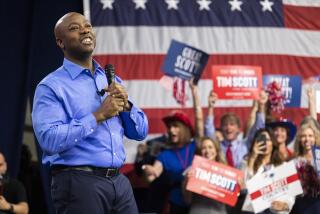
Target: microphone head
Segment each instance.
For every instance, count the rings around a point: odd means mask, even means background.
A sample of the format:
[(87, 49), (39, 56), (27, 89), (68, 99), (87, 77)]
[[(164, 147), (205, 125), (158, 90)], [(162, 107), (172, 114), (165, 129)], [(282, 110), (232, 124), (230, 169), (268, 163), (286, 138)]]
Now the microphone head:
[(113, 65), (111, 64), (107, 64), (105, 67), (105, 74), (107, 78), (108, 84), (109, 85), (114, 81), (115, 77), (115, 70)]

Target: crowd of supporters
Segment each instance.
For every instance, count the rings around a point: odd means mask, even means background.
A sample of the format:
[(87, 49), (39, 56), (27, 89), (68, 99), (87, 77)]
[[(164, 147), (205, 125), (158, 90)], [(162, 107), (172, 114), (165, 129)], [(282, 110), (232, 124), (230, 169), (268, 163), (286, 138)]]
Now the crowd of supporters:
[[(260, 213), (320, 213), (320, 181), (314, 163), (312, 149), (314, 145), (320, 146), (320, 131), (316, 111), (314, 90), (308, 89), (309, 115), (303, 119), (300, 124), (295, 124), (289, 120), (294, 118), (273, 117), (267, 92), (262, 91), (259, 98), (253, 102), (253, 107), (247, 121), (241, 121), (237, 115), (231, 112), (227, 112), (221, 116), (220, 127), (216, 128), (214, 124), (214, 108), (218, 97), (212, 90), (208, 97), (208, 114), (204, 116), (198, 93), (198, 88), (191, 80), (189, 84), (192, 93), (195, 122), (191, 122), (189, 116), (182, 111), (176, 111), (165, 117), (163, 121), (168, 131), (159, 137), (139, 146), (135, 166), (138, 175), (150, 182), (144, 197), (145, 203), (139, 203), (141, 195), (136, 196), (140, 212), (169, 213), (175, 214), (184, 213), (255, 213), (247, 193), (246, 182), (254, 176), (265, 172), (279, 166), (286, 164), (290, 161), (294, 161), (304, 193), (297, 196), (284, 195), (271, 202), (271, 207)], [(214, 200), (186, 190), (186, 184), (189, 178), (195, 175), (190, 166), (195, 154), (217, 162), (222, 163), (241, 170), (244, 174), (244, 179), (239, 179), (238, 183), (241, 188), (237, 204), (232, 207)], [(244, 133), (241, 134), (241, 122), (245, 127)]]

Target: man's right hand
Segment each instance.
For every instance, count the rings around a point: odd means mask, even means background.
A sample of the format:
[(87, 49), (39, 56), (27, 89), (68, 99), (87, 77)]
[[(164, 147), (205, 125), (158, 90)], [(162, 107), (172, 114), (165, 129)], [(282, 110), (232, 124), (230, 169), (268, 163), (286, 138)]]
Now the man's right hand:
[(113, 95), (108, 95), (101, 105), (98, 110), (93, 113), (98, 123), (102, 122), (105, 120), (117, 115), (124, 110), (125, 104), (124, 100), (121, 98), (116, 97)]

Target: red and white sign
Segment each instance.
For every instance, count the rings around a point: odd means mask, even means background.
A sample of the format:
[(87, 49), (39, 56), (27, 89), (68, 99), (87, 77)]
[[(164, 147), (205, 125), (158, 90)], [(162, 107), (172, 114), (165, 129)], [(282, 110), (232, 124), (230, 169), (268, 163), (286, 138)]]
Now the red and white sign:
[(303, 193), (302, 187), (300, 182), (294, 162), (290, 161), (263, 173), (258, 174), (248, 181), (247, 180), (246, 184), (253, 208), (255, 213), (263, 211), (271, 206), (271, 202), (276, 200), (281, 197), (282, 198), (285, 196), (291, 196), (293, 197), (302, 193)]
[(226, 165), (209, 160), (200, 156), (195, 155), (194, 160), (193, 158), (192, 168), (195, 172), (195, 176), (190, 178), (189, 178), (186, 189), (188, 190), (213, 199), (232, 206), (236, 204), (240, 188), (238, 184), (238, 178), (243, 179), (243, 173), (239, 170)]
[(217, 93), (219, 99), (256, 99), (259, 97), (259, 93), (262, 87), (262, 71), (261, 67), (255, 66), (236, 66), (221, 65), (217, 66), (212, 66), (213, 89), (215, 93)]

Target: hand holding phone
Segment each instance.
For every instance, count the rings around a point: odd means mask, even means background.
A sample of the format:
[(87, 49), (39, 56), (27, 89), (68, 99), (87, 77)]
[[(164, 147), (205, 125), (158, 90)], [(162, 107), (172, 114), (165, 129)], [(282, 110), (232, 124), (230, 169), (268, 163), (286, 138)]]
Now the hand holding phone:
[[(257, 137), (256, 141), (259, 143), (261, 143), (261, 144), (260, 147), (261, 149), (260, 150), (264, 152), (266, 151), (266, 144), (267, 138), (265, 134), (261, 134)], [(262, 143), (260, 142), (264, 142)]]

